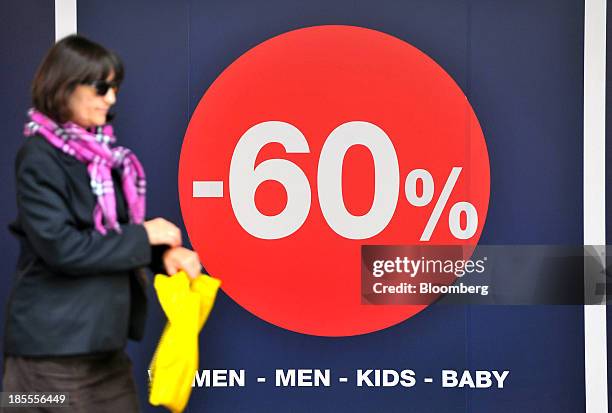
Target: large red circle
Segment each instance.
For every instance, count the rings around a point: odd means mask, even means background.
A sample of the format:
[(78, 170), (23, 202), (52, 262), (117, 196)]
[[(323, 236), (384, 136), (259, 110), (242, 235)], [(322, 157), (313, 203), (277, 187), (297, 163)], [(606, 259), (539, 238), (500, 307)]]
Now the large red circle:
[[(461, 166), (463, 170), (429, 244), (477, 244), (487, 213), (490, 182), (487, 148), (479, 123), (465, 95), (449, 75), (427, 55), (404, 41), (374, 30), (349, 26), (319, 26), (292, 31), (267, 40), (246, 52), (221, 73), (202, 98), (191, 119), (182, 148), (179, 172), (179, 185), (181, 208), (190, 239), (208, 272), (223, 280), (223, 290), (240, 305), (263, 320), (296, 332), (325, 336), (348, 336), (376, 331), (403, 321), (422, 310), (424, 306), (362, 305), (360, 289), (360, 246), (364, 244), (381, 245), (416, 245), (452, 166)], [(400, 194), (394, 216), (382, 232), (368, 239), (350, 240), (335, 233), (324, 219), (317, 197), (317, 168), (320, 151), (328, 135), (338, 126), (349, 121), (366, 121), (379, 127), (391, 138), (399, 160)], [(249, 234), (236, 220), (229, 197), (229, 166), (236, 143), (250, 127), (266, 121), (284, 121), (298, 128), (307, 139), (311, 153), (287, 154), (280, 144), (268, 144), (260, 152), (257, 162), (273, 158), (287, 159), (301, 168), (309, 181), (312, 195), (310, 211), (303, 225), (290, 236), (274, 240), (259, 239)], [(373, 157), (363, 146), (353, 146), (345, 156), (343, 170), (343, 198), (351, 214), (360, 215), (368, 212), (374, 191)], [(409, 204), (404, 195), (404, 178), (415, 168), (427, 169), (436, 180), (435, 199), (430, 205), (418, 208)], [(470, 201), (477, 209), (479, 222), (476, 234), (468, 241), (459, 241), (450, 234), (447, 218), (450, 206), (459, 201)], [(284, 209), (287, 195), (281, 184), (270, 180), (258, 188), (255, 197), (257, 207), (264, 215), (276, 215)], [(193, 198), (193, 181), (223, 181), (223, 198)]]

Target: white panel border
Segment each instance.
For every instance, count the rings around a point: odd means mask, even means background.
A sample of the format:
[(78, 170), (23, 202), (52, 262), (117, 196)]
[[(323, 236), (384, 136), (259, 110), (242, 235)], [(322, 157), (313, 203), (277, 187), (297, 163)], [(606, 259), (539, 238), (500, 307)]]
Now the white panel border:
[(58, 41), (64, 37), (77, 32), (77, 0), (55, 0), (55, 40)]
[[(596, 250), (604, 254), (599, 256), (605, 266), (605, 248), (600, 248), (606, 244), (606, 221), (605, 200), (606, 196), (605, 173), (605, 137), (606, 39), (606, 0), (585, 0), (584, 51), (584, 172), (583, 198), (584, 206), (584, 244), (597, 246)], [(586, 413), (608, 413), (607, 354), (606, 305), (586, 305), (584, 309), (585, 337), (585, 379)], [(591, 293), (585, 290), (585, 295)], [(595, 288), (594, 284), (589, 288)]]

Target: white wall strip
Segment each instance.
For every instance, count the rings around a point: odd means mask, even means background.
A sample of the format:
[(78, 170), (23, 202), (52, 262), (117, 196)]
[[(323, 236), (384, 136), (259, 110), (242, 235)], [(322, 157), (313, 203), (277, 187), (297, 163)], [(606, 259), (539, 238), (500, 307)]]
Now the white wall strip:
[[(584, 197), (584, 245), (606, 246), (605, 202), (606, 193), (605, 178), (605, 94), (606, 60), (606, 0), (585, 0), (584, 51)], [(608, 413), (606, 305), (585, 305), (584, 310), (585, 332), (585, 375), (586, 413)], [(593, 284), (588, 288), (595, 288)], [(597, 249), (602, 253), (602, 248)], [(590, 293), (585, 290), (585, 295)]]
[(55, 0), (55, 40), (57, 41), (66, 36), (77, 32), (77, 0)]

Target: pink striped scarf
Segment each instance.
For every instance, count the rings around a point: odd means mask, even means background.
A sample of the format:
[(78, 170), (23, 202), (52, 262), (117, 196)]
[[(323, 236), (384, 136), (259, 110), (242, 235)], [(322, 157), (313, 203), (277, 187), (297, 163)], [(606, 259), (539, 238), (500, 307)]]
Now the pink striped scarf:
[(106, 234), (108, 229), (120, 232), (120, 227), (117, 221), (116, 202), (113, 182), (111, 172), (111, 168), (120, 168), (122, 175), (122, 187), (128, 206), (130, 222), (140, 224), (144, 222), (145, 212), (146, 181), (143, 168), (136, 156), (128, 149), (120, 146), (110, 147), (116, 141), (111, 125), (105, 125), (87, 130), (72, 122), (68, 122), (60, 126), (40, 112), (31, 108), (28, 113), (31, 121), (26, 124), (24, 132), (26, 136), (40, 134), (53, 146), (74, 157), (81, 162), (87, 164), (87, 168), (91, 181), (92, 191), (97, 198), (97, 203), (93, 212), (93, 218), (96, 230), (102, 234)]

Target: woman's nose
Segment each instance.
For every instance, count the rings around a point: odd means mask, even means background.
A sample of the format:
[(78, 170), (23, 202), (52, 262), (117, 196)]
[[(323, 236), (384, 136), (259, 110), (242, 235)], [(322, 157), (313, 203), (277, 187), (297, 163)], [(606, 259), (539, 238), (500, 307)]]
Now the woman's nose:
[(104, 99), (107, 104), (111, 105), (115, 104), (116, 100), (116, 92), (114, 88), (109, 88), (106, 94), (105, 96), (104, 94)]

